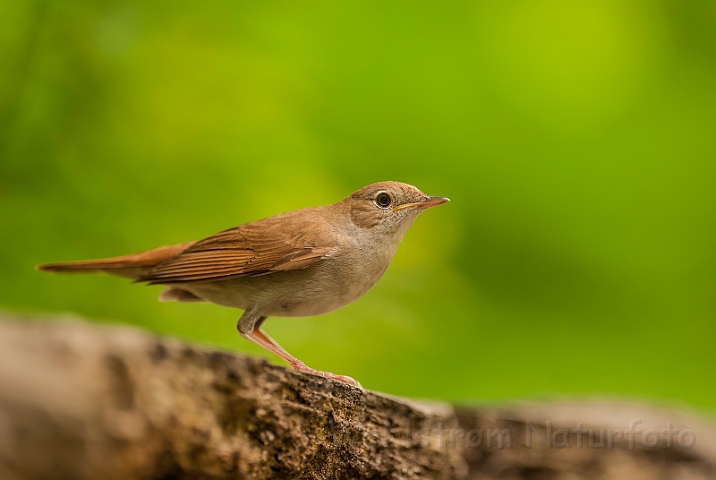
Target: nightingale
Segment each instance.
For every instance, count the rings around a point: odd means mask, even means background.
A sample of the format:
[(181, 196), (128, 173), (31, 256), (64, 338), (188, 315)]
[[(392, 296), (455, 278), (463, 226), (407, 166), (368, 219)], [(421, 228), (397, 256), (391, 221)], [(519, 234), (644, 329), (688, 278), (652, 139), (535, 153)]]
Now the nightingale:
[(275, 354), (297, 370), (360, 386), (353, 378), (312, 369), (291, 355), (260, 328), (268, 316), (301, 317), (327, 313), (353, 302), (370, 290), (386, 271), (402, 239), (417, 217), (428, 208), (448, 202), (449, 198), (428, 196), (414, 186), (397, 182), (380, 182), (363, 187), (338, 203), (293, 211), (237, 226), (198, 241), (170, 245), (124, 256), (95, 260), (38, 265), (38, 269), (51, 272), (103, 273), (132, 278), (139, 283), (164, 285), (159, 301), (208, 302), (244, 310), (237, 324), (238, 331), (242, 336)]

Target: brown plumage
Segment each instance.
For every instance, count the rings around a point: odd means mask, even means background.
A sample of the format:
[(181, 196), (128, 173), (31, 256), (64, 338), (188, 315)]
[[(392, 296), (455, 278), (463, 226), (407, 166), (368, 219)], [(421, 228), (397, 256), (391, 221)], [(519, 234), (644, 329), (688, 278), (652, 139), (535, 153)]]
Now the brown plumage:
[(179, 254), (196, 242), (186, 242), (179, 244), (164, 246), (141, 252), (122, 256), (103, 259), (45, 264), (36, 266), (38, 270), (61, 273), (106, 273), (131, 278), (136, 278), (144, 272)]
[(265, 275), (275, 272), (306, 268), (328, 257), (336, 247), (336, 235), (327, 225), (318, 223), (294, 212), (284, 214), (235, 227), (219, 233), (195, 243), (177, 255), (166, 260), (138, 276), (137, 281), (152, 284), (167, 284), (215, 280), (228, 277)]
[(419, 214), (428, 208), (449, 201), (442, 197), (429, 197), (413, 186), (396, 182), (381, 182), (364, 187), (337, 204), (294, 211), (231, 228), (199, 241), (166, 246), (138, 253), (107, 259), (40, 265), (38, 269), (51, 272), (105, 273), (132, 278), (137, 282), (166, 285), (159, 299), (184, 302), (207, 301), (244, 310), (237, 326), (241, 335), (281, 357), (296, 369), (358, 385), (349, 377), (313, 370), (286, 352), (260, 328), (268, 315), (296, 317), (322, 314), (344, 306), (366, 293), (383, 275), (403, 237)]

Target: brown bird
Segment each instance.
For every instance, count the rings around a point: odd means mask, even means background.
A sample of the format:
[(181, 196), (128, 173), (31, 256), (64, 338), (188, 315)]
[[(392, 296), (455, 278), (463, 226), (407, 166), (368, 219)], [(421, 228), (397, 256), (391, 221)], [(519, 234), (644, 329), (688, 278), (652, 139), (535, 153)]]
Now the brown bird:
[(160, 296), (161, 301), (199, 302), (204, 301), (245, 310), (236, 327), (242, 336), (274, 353), (297, 370), (323, 376), (355, 385), (360, 385), (350, 377), (314, 370), (289, 354), (260, 328), (268, 316), (297, 317), (324, 314), (353, 302), (372, 288), (386, 271), (403, 237), (419, 214), (428, 208), (447, 202), (448, 198), (427, 196), (415, 187), (399, 182), (381, 182), (364, 187), (338, 203), (293, 211), (234, 227), (199, 241), (166, 246), (125, 256), (96, 260), (39, 265), (40, 270), (55, 272), (104, 273), (132, 278), (137, 282), (166, 285)]

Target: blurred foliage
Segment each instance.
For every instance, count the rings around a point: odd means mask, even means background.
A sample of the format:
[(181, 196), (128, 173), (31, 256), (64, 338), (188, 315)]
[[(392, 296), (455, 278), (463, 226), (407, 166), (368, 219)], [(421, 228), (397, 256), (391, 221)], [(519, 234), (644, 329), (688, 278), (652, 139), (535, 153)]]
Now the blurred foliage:
[(265, 355), (236, 334), (234, 325), (241, 312), (216, 306), (156, 303), (160, 288), (132, 285), (122, 278), (49, 276), (32, 270), (37, 263), (117, 255), (203, 237), (231, 226), (292, 209), (335, 202), (366, 183), (389, 179), (412, 183), (430, 194), (451, 196), (453, 202), (425, 214), (416, 222), (383, 280), (366, 297), (330, 315), (303, 319), (270, 319), (267, 330), (287, 349), (313, 367), (355, 376), (368, 388), (404, 395), (452, 399), (496, 399), (555, 394), (618, 394), (680, 401), (707, 408), (716, 407), (716, 9), (714, 1), (396, 2), (184, 2), (4, 0), (0, 8), (0, 307), (15, 310), (76, 313), (95, 319), (139, 324), (155, 331)]

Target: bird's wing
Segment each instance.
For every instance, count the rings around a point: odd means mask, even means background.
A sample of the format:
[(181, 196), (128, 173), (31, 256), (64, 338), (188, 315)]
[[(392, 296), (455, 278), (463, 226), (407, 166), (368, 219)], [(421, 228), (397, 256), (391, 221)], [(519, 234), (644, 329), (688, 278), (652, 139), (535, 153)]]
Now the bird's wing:
[(265, 275), (275, 272), (307, 268), (330, 256), (335, 252), (337, 244), (336, 234), (325, 223), (309, 221), (291, 214), (286, 214), (247, 224), (224, 231), (197, 242), (176, 256), (167, 260), (141, 275), (136, 281), (153, 284), (179, 283), (216, 280), (228, 277)]

